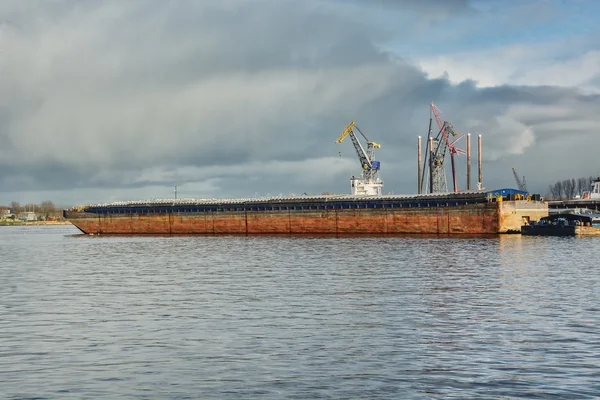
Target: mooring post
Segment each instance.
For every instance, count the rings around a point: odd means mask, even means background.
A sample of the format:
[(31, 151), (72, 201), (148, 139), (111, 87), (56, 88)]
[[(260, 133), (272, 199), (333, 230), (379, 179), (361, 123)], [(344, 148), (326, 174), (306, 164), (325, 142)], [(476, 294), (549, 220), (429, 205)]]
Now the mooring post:
[(467, 135), (467, 190), (471, 190), (471, 151), (470, 146), (471, 136), (469, 132)]
[(482, 190), (483, 186), (482, 185), (482, 139), (481, 135), (478, 135), (478, 190)]
[(422, 192), (422, 153), (421, 140), (421, 136), (418, 136), (418, 194), (421, 194)]

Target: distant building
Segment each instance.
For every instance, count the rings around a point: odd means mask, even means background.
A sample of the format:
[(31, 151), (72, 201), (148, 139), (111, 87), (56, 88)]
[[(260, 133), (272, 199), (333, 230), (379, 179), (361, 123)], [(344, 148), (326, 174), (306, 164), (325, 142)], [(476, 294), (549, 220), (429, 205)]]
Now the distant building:
[(6, 207), (0, 207), (0, 220), (5, 219), (12, 215), (10, 209)]
[(18, 219), (24, 221), (34, 221), (36, 220), (36, 216), (35, 212), (27, 211), (28, 212), (23, 212), (19, 213)]

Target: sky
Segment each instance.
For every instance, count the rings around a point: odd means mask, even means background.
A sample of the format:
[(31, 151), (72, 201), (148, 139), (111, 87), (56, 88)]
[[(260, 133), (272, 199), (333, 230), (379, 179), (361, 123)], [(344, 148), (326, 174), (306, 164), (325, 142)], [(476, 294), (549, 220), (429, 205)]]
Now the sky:
[[(600, 3), (594, 0), (188, 0), (47, 0), (4, 0), (0, 4), (0, 205), (15, 201), (25, 204), (50, 200), (62, 206), (114, 201), (173, 197), (176, 185), (179, 198), (222, 198), (350, 192), (349, 177), (360, 174), (360, 165), (350, 140), (334, 143), (346, 125), (353, 120), (369, 140), (382, 144), (375, 157), (380, 161), (384, 193), (405, 194), (417, 193), (417, 136), (427, 137), (432, 101), (459, 134), (472, 133), (472, 188), (477, 178), (477, 135), (482, 137), (483, 185), (487, 190), (517, 186), (511, 168), (526, 178), (529, 192), (543, 194), (557, 180), (600, 174), (600, 133), (600, 44), (598, 40)], [(460, 190), (466, 189), (466, 156), (457, 156), (457, 179)], [(465, 150), (465, 136), (455, 144)]]

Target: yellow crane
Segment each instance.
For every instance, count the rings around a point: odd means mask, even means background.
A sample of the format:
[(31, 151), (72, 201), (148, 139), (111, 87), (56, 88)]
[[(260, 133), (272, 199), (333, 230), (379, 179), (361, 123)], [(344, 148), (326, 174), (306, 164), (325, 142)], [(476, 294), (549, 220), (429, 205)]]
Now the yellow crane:
[[(352, 194), (381, 194), (381, 189), (383, 184), (378, 177), (378, 172), (380, 168), (380, 162), (374, 160), (374, 149), (381, 148), (381, 145), (368, 139), (356, 125), (355, 121), (351, 121), (342, 132), (336, 143), (341, 143), (345, 138), (349, 136), (353, 144), (362, 168), (362, 179), (352, 177)], [(367, 150), (365, 151), (354, 131), (357, 130), (365, 140), (367, 145)]]

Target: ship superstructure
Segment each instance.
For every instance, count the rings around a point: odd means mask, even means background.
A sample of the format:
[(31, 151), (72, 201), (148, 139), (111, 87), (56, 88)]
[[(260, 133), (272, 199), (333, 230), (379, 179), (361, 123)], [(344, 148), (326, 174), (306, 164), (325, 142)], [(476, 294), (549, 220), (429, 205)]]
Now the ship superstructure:
[(584, 192), (583, 198), (596, 199), (600, 199), (600, 177), (596, 178), (595, 178), (591, 184), (591, 190), (588, 192)]

